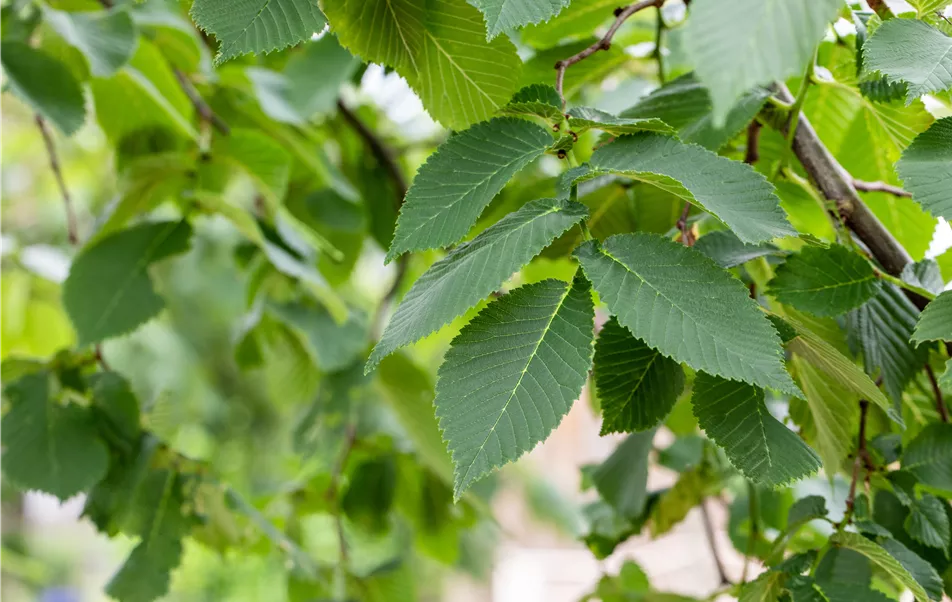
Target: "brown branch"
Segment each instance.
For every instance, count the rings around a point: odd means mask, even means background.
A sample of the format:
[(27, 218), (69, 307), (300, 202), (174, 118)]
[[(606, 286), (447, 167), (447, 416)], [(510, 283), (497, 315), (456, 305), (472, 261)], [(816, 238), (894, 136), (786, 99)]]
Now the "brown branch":
[(851, 481), (848, 495), (846, 501), (846, 510), (840, 526), (848, 524), (852, 519), (855, 504), (856, 490), (860, 472), (863, 467), (869, 468), (870, 464), (870, 460), (866, 446), (866, 427), (868, 412), (869, 402), (864, 399), (859, 400), (860, 413), (860, 417), (857, 450), (854, 462)]
[(750, 165), (757, 163), (760, 157), (759, 144), (760, 133), (763, 126), (759, 121), (755, 120), (749, 124), (747, 131), (746, 146), (744, 162)]
[(681, 232), (680, 239), (681, 243), (686, 246), (693, 246), (696, 240), (693, 232), (687, 221), (688, 219), (691, 207), (691, 203), (686, 201), (681, 214), (676, 224), (677, 229)]
[(603, 37), (585, 49), (570, 57), (559, 61), (555, 64), (556, 78), (555, 87), (562, 100), (563, 110), (565, 106), (565, 98), (563, 92), (563, 83), (567, 68), (585, 59), (601, 50), (608, 50), (611, 46), (611, 40), (625, 21), (634, 14), (642, 10), (653, 6), (659, 9), (664, 4), (665, 0), (642, 0), (623, 8), (615, 9), (615, 20)]
[(853, 185), (856, 190), (866, 192), (882, 192), (901, 197), (912, 197), (911, 193), (902, 189), (902, 188), (878, 181), (874, 182), (870, 182), (854, 179), (853, 181)]
[(66, 214), (68, 239), (71, 245), (79, 244), (78, 226), (77, 219), (70, 194), (64, 179), (52, 135), (43, 117), (38, 112), (35, 116), (35, 122), (40, 131), (45, 144), (50, 164), (62, 196)]
[(925, 370), (929, 379), (934, 393), (937, 409), (941, 420), (946, 423), (950, 423), (950, 416), (944, 400), (943, 395), (931, 365), (925, 364)]
[(198, 113), (201, 120), (214, 126), (218, 131), (224, 135), (230, 135), (230, 128), (222, 118), (216, 114), (198, 92), (193, 85), (184, 72), (175, 67), (174, 73), (183, 91), (189, 99)]
[(709, 512), (706, 503), (706, 498), (700, 502), (700, 509), (705, 533), (720, 581), (720, 585), (729, 585), (733, 583), (728, 577), (718, 551), (715, 538), (715, 533)]

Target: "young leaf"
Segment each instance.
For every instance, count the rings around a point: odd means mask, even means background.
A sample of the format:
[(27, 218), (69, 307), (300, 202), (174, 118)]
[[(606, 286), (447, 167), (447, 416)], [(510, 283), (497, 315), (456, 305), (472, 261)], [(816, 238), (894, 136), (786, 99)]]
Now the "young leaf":
[(786, 0), (698, 0), (692, 5), (683, 38), (688, 56), (693, 63), (698, 79), (709, 89), (713, 103), (715, 125), (723, 125), (732, 106), (744, 93), (758, 85), (765, 85), (803, 72), (842, 4), (839, 0), (812, 0), (805, 2), (790, 2)]
[(610, 236), (601, 247), (596, 241), (585, 242), (575, 252), (587, 276), (618, 321), (636, 336), (668, 357), (709, 373), (799, 395), (798, 389), (783, 366), (779, 337), (740, 281), (736, 280), (699, 252), (659, 236), (645, 233)]
[(685, 144), (674, 138), (652, 133), (643, 133), (623, 137), (595, 151), (590, 162), (595, 174), (609, 173), (627, 176), (658, 187), (698, 206), (713, 214), (735, 232), (743, 242), (754, 243), (797, 234), (787, 220), (772, 185), (748, 165), (719, 156), (696, 145)]
[(458, 499), (469, 485), (492, 470), (516, 459), (546, 438), (556, 427), (580, 394), (592, 361), (594, 334), (594, 311), (589, 284), (578, 276), (572, 285), (554, 279), (520, 287), (486, 307), (454, 340), (440, 369), (434, 406), (455, 465), (454, 497)]
[(810, 246), (804, 247), (801, 252), (790, 256), (783, 265), (778, 268), (774, 277), (768, 284), (768, 293), (781, 302), (818, 316), (835, 316), (860, 306), (876, 294), (881, 285), (871, 265), (859, 255), (840, 245), (834, 245), (826, 249)]
[(404, 252), (440, 247), (455, 243), (467, 233), (484, 209), (515, 173), (543, 154), (552, 143), (552, 136), (538, 125), (517, 118), (495, 118), (488, 122), (478, 124), (442, 144), (420, 169), (409, 190), (399, 216), (393, 241), (387, 256), (387, 263)]
[(738, 266), (757, 258), (772, 255), (779, 255), (783, 253), (779, 248), (769, 243), (751, 244), (744, 243), (733, 232), (726, 230), (713, 231), (703, 236), (696, 241), (694, 248), (714, 260), (717, 264), (726, 269)]
[(513, 31), (526, 25), (541, 23), (547, 21), (558, 14), (562, 9), (570, 4), (571, 0), (470, 0), (472, 4), (482, 12), (486, 21), (487, 39), (491, 40), (499, 34)]
[(943, 423), (934, 423), (925, 427), (908, 445), (903, 451), (902, 462), (903, 469), (908, 471), (915, 475), (923, 485), (946, 491), (952, 491), (952, 425)]
[(508, 104), (499, 109), (499, 114), (517, 117), (537, 117), (545, 120), (553, 125), (561, 123), (564, 117), (561, 106), (561, 99), (553, 86), (542, 84), (532, 84), (521, 89), (513, 95)]
[(655, 430), (631, 434), (617, 446), (613, 453), (593, 470), (591, 474), (592, 481), (601, 498), (607, 502), (624, 518), (635, 519), (643, 512), (647, 496), (646, 490), (649, 464), (649, 457)]
[(594, 378), (603, 418), (601, 435), (617, 432), (643, 431), (654, 427), (668, 415), (684, 387), (684, 374), (681, 366), (636, 338), (613, 317), (605, 325), (599, 333), (594, 356)]
[(571, 129), (578, 134), (590, 129), (597, 129), (616, 136), (636, 133), (642, 131), (649, 131), (667, 134), (674, 133), (674, 129), (659, 118), (633, 118), (619, 117), (594, 108), (586, 107), (573, 107), (568, 112), (568, 124)]
[(121, 7), (106, 10), (87, 12), (66, 12), (49, 8), (43, 5), (44, 20), (69, 44), (82, 52), (88, 62), (92, 74), (99, 77), (111, 75), (129, 60), (135, 51), (137, 40), (137, 33), (135, 25), (127, 10)]
[[(853, 443), (854, 424), (858, 413), (858, 397), (842, 387), (839, 382), (822, 373), (812, 365), (798, 356), (793, 356), (792, 361), (812, 419), (814, 435), (811, 439), (823, 460), (827, 474), (836, 474), (852, 449)], [(804, 426), (799, 420), (797, 425)]]
[(83, 125), (85, 118), (85, 109), (82, 91), (78, 83), (65, 64), (22, 43), (16, 42), (3, 42), (0, 46), (0, 56), (7, 83), (11, 90), (34, 109), (40, 115), (52, 122), (65, 135), (71, 135)]
[(63, 500), (92, 487), (106, 475), (109, 460), (106, 447), (97, 432), (93, 418), (88, 409), (73, 403), (63, 405), (50, 397), (50, 374), (45, 371), (25, 376), (5, 387), (4, 393), (11, 407), (2, 420), (5, 450), (2, 457), (3, 475), (19, 488), (47, 492)]
[(804, 524), (812, 520), (826, 517), (828, 513), (826, 506), (825, 500), (822, 496), (816, 495), (812, 495), (798, 499), (790, 508), (787, 518), (787, 529), (789, 530), (793, 527)]
[(651, 507), (651, 517), (650, 530), (652, 537), (657, 537), (668, 532), (675, 526), (686, 518), (689, 512), (700, 504), (707, 496), (707, 488), (711, 486), (709, 471), (706, 466), (697, 466), (680, 474), (676, 483), (661, 494), (656, 504)]
[(100, 372), (90, 377), (89, 382), (92, 393), (92, 407), (100, 411), (108, 422), (110, 431), (116, 434), (132, 445), (136, 443), (141, 432), (139, 402), (132, 390), (128, 381), (115, 372)]
[(755, 483), (775, 487), (789, 484), (816, 472), (820, 467), (820, 458), (799, 437), (771, 415), (765, 403), (763, 390), (746, 384), (726, 380), (701, 373), (695, 378), (692, 402), (699, 425), (715, 443), (724, 449), (732, 464), (746, 477)]
[(922, 312), (910, 339), (917, 344), (927, 341), (952, 341), (952, 291), (945, 291), (929, 303)]
[(287, 192), (290, 174), (291, 158), (288, 152), (276, 141), (262, 132), (254, 129), (234, 128), (229, 135), (216, 138), (213, 148), (214, 156), (235, 165), (249, 175), (256, 183), (259, 191), (272, 208), (276, 208), (282, 203)]
[(366, 317), (361, 312), (351, 311), (345, 323), (339, 324), (325, 307), (297, 302), (295, 303), (274, 304), (270, 306), (271, 311), (290, 326), (298, 333), (306, 350), (318, 367), (325, 372), (333, 372), (344, 369), (358, 359), (363, 353), (366, 347), (367, 328)]
[(557, 237), (586, 216), (587, 210), (584, 205), (566, 200), (540, 199), (529, 203), (501, 220), (469, 242), (461, 245), (435, 264), (416, 281), (404, 298), (374, 349), (367, 364), (368, 369), (372, 369), (381, 359), (399, 348), (416, 341), (437, 330), (466, 311), (499, 287), (502, 283), (539, 253)]
[(243, 0), (239, 2), (223, 2), (219, 0), (197, 0), (192, 4), (191, 15), (196, 25), (202, 30), (215, 36), (220, 42), (219, 50), (215, 60), (217, 64), (247, 53), (265, 53), (291, 46), (310, 39), (312, 35), (323, 30), (327, 22), (314, 0)]
[(902, 153), (902, 157), (896, 164), (896, 169), (906, 189), (913, 194), (913, 199), (934, 216), (952, 220), (952, 116), (938, 120), (926, 131), (918, 135)]
[(945, 507), (948, 503), (931, 494), (925, 494), (913, 503), (909, 514), (906, 518), (904, 524), (905, 530), (913, 539), (926, 546), (941, 549), (948, 556), (948, 550), (952, 536), (948, 514)]
[(80, 345), (87, 345), (129, 332), (158, 314), (164, 306), (163, 300), (154, 290), (147, 269), (151, 264), (187, 250), (192, 230), (186, 221), (149, 223), (138, 225), (103, 238), (84, 250), (75, 258), (63, 289), (64, 305), (77, 332)]
[(907, 105), (924, 94), (943, 91), (952, 87), (952, 38), (922, 21), (911, 19), (890, 19), (883, 23), (863, 46), (863, 55), (865, 66), (871, 72), (881, 72), (889, 82), (903, 82), (907, 84)]
[[(847, 532), (837, 532), (830, 539), (830, 543), (835, 546), (853, 550), (864, 555), (877, 565), (886, 573), (894, 578), (911, 591), (919, 602), (928, 602), (930, 596), (918, 581), (890, 551), (857, 533)], [(902, 546), (893, 540), (886, 540), (892, 542)]]

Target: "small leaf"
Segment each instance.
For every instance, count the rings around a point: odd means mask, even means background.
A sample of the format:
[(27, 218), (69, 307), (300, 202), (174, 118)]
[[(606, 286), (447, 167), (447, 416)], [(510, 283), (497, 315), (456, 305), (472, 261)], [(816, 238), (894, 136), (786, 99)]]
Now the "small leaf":
[(553, 125), (561, 123), (563, 116), (561, 105), (561, 99), (553, 86), (542, 84), (532, 84), (521, 89), (512, 97), (508, 104), (499, 109), (499, 114), (517, 117), (536, 117), (544, 119)]
[(323, 30), (327, 22), (315, 0), (249, 0), (235, 3), (216, 0), (196, 0), (192, 5), (190, 13), (196, 25), (205, 32), (212, 34), (221, 42), (215, 61), (218, 64), (243, 54), (252, 53), (260, 54), (282, 49), (310, 39), (312, 35)]
[[(911, 590), (919, 602), (926, 602), (931, 598), (924, 588), (909, 571), (893, 554), (898, 548), (890, 551), (859, 534), (848, 532), (837, 532), (829, 539), (832, 545), (856, 551), (864, 555), (877, 565), (886, 573), (894, 578), (904, 586)], [(896, 540), (888, 539), (887, 543), (891, 542), (904, 549)]]
[(701, 373), (695, 379), (692, 402), (699, 425), (715, 443), (724, 449), (732, 464), (746, 477), (756, 483), (774, 487), (789, 484), (816, 472), (820, 467), (819, 457), (799, 437), (771, 415), (765, 403), (763, 390), (741, 383), (726, 380)]
[(520, 287), (487, 306), (454, 340), (440, 369), (434, 406), (455, 465), (454, 497), (458, 499), (468, 486), (494, 469), (515, 460), (546, 438), (566, 414), (580, 394), (592, 361), (594, 334), (594, 311), (589, 284), (578, 276), (572, 285), (554, 279)]
[(804, 247), (802, 251), (789, 257), (784, 264), (777, 269), (775, 277), (770, 281), (768, 293), (781, 302), (818, 316), (835, 316), (860, 306), (876, 294), (881, 285), (871, 265), (859, 255), (839, 245), (833, 245), (827, 249), (810, 246)]
[(943, 91), (952, 87), (952, 38), (926, 23), (915, 19), (890, 19), (878, 27), (872, 36), (863, 46), (863, 55), (865, 66), (871, 72), (880, 72), (891, 82), (905, 82), (907, 86), (907, 105), (924, 94)]
[(800, 395), (798, 389), (783, 366), (779, 337), (741, 282), (718, 267), (707, 257), (691, 248), (653, 234), (636, 233), (612, 236), (601, 246), (594, 241), (585, 242), (575, 252), (587, 277), (619, 322), (651, 347), (679, 362), (685, 362), (694, 369)]
[(108, 236), (85, 248), (75, 259), (63, 289), (64, 305), (77, 332), (80, 345), (87, 345), (129, 332), (158, 314), (164, 308), (164, 301), (155, 291), (147, 270), (151, 264), (187, 251), (192, 229), (185, 221), (148, 223), (135, 226)]
[(469, 242), (461, 245), (435, 264), (416, 281), (399, 306), (373, 351), (367, 365), (370, 370), (383, 358), (399, 348), (419, 340), (442, 327), (500, 287), (502, 283), (539, 253), (557, 237), (588, 214), (584, 205), (566, 200), (541, 199), (526, 204), (519, 210), (507, 216)]
[(930, 494), (925, 494), (913, 503), (909, 514), (905, 520), (904, 526), (906, 531), (913, 539), (926, 546), (941, 549), (948, 557), (948, 550), (952, 536), (949, 519), (946, 509), (947, 503)]
[(952, 291), (945, 291), (929, 303), (922, 312), (910, 340), (918, 344), (928, 341), (952, 341)]
[(647, 496), (646, 488), (647, 484), (649, 457), (655, 432), (651, 430), (630, 435), (619, 444), (611, 455), (592, 470), (590, 477), (601, 498), (607, 502), (623, 517), (634, 520), (643, 512)]
[(277, 207), (282, 203), (287, 192), (290, 174), (291, 158), (289, 154), (280, 144), (259, 130), (239, 128), (233, 128), (229, 135), (216, 138), (213, 147), (214, 157), (228, 161), (247, 173), (256, 183), (259, 191), (271, 207)]
[(651, 348), (635, 337), (613, 317), (601, 330), (595, 347), (594, 366), (594, 378), (603, 418), (601, 435), (617, 432), (643, 431), (654, 427), (666, 417), (673, 407), (684, 387), (684, 374), (680, 365)]
[(578, 134), (590, 129), (596, 129), (617, 136), (647, 131), (669, 134), (674, 132), (673, 128), (658, 118), (635, 118), (619, 117), (600, 110), (588, 107), (573, 107), (568, 112), (568, 124), (571, 129)]
[(99, 409), (108, 421), (110, 431), (117, 434), (130, 444), (136, 444), (141, 431), (139, 402), (132, 390), (129, 382), (116, 372), (106, 372), (93, 374), (88, 381), (93, 392), (92, 399), (92, 407)]
[(918, 135), (903, 152), (901, 158), (896, 164), (896, 170), (906, 189), (913, 195), (913, 199), (934, 216), (952, 220), (952, 116), (938, 120), (926, 131)]
[(135, 50), (137, 41), (137, 33), (135, 25), (128, 12), (123, 8), (85, 12), (66, 12), (53, 9), (43, 5), (44, 20), (69, 44), (82, 52), (89, 64), (91, 73), (95, 76), (108, 76), (115, 72), (131, 58)]
[(702, 503), (707, 496), (711, 478), (707, 467), (701, 465), (680, 474), (675, 484), (661, 494), (658, 500), (651, 509), (651, 517), (650, 529), (652, 537), (657, 537), (666, 533), (687, 517), (688, 513)]
[(818, 495), (811, 495), (799, 499), (792, 505), (788, 513), (787, 522), (787, 529), (789, 530), (793, 527), (805, 524), (809, 521), (826, 517), (828, 513), (825, 502), (825, 498)]
[(732, 232), (728, 230), (713, 231), (701, 237), (696, 241), (694, 248), (714, 260), (717, 264), (726, 269), (738, 266), (757, 258), (766, 256), (779, 255), (783, 253), (779, 248), (769, 243), (751, 244), (744, 243)]
[(442, 247), (457, 242), (467, 233), (484, 209), (515, 173), (543, 154), (552, 143), (552, 136), (538, 125), (516, 118), (496, 118), (471, 128), (442, 144), (420, 169), (409, 190), (399, 216), (393, 242), (387, 256), (388, 263), (404, 252)]
[(7, 84), (14, 93), (32, 107), (39, 114), (54, 124), (64, 134), (68, 136), (72, 134), (82, 126), (85, 120), (85, 109), (82, 91), (78, 83), (65, 64), (22, 43), (16, 42), (3, 42), (0, 46), (0, 56)]
[(326, 372), (334, 372), (345, 368), (354, 363), (363, 353), (367, 345), (367, 317), (360, 312), (351, 311), (345, 323), (339, 324), (325, 307), (298, 302), (296, 303), (272, 304), (270, 308), (273, 314), (289, 325), (300, 336), (305, 348), (317, 367)]
[(472, 4), (482, 12), (486, 19), (487, 39), (492, 39), (500, 34), (513, 31), (526, 25), (542, 23), (556, 16), (562, 9), (570, 4), (571, 0), (469, 0)]
[(934, 423), (925, 427), (904, 449), (902, 457), (902, 463), (903, 469), (908, 471), (917, 477), (922, 484), (931, 487), (948, 492), (952, 492), (952, 424)]
[[(836, 474), (844, 461), (852, 450), (853, 443), (854, 425), (857, 421), (858, 411), (858, 396), (846, 389), (837, 381), (823, 373), (799, 356), (793, 356), (792, 361), (809, 410), (812, 429), (810, 440), (816, 447), (823, 461), (827, 474)], [(806, 426), (799, 420), (794, 418), (799, 426)], [(791, 416), (794, 413), (791, 405)]]

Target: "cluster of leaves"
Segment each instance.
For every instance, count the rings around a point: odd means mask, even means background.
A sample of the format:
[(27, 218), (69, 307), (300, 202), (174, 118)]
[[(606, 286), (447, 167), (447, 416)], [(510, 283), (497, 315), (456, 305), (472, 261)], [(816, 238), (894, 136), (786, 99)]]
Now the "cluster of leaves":
[[(938, 217), (952, 219), (952, 38), (941, 0), (916, 0), (914, 13), (896, 15), (880, 1), (874, 13), (838, 0), (710, 0), (637, 2), (620, 11), (600, 0), (247, 0), (194, 0), (188, 21), (177, 5), (160, 2), (94, 8), (80, 1), (4, 6), (2, 62), (10, 91), (33, 108), (46, 138), (48, 122), (68, 137), (87, 122), (87, 91), (99, 126), (114, 147), (119, 193), (71, 264), (61, 295), (76, 337), (75, 348), (41, 362), (5, 362), (4, 473), (13, 484), (66, 497), (85, 491), (87, 514), (102, 531), (138, 536), (140, 542), (107, 590), (119, 600), (150, 600), (164, 593), (186, 535), (226, 548), (247, 545), (232, 525), (248, 518), (293, 561), (289, 589), (303, 598), (392, 595), (374, 588), (403, 587), (398, 567), (351, 553), (361, 538), (410, 524), (415, 548), (454, 563), (463, 531), (485, 514), (485, 498), (471, 486), (548, 438), (591, 382), (605, 434), (627, 433), (611, 457), (583, 472), (599, 498), (587, 507), (586, 545), (600, 558), (643, 529), (662, 536), (708, 497), (731, 497), (731, 540), (739, 551), (766, 564), (766, 573), (726, 585), (743, 600), (887, 600), (908, 589), (921, 602), (952, 592), (952, 429), (944, 396), (952, 393), (950, 256), (924, 259)], [(233, 360), (247, 372), (279, 359), (308, 407), (293, 437), (296, 453), (325, 460), (295, 492), (292, 514), (326, 513), (336, 518), (340, 540), (336, 566), (318, 566), (295, 542), (293, 520), (282, 532), (200, 465), (171, 450), (144, 428), (133, 389), (100, 360), (102, 343), (138, 330), (166, 307), (151, 266), (186, 253), (210, 218), (227, 221), (242, 237), (233, 258), (246, 275), (246, 318), (237, 330)], [(339, 94), (372, 61), (403, 76), (432, 118), (455, 132), (424, 160), (407, 190), (401, 160), (368, 122), (387, 123), (371, 111), (354, 112)], [(662, 85), (620, 112), (598, 98), (603, 80), (655, 68)], [(366, 242), (385, 250), (397, 281), (381, 302), (353, 284)], [(599, 599), (683, 599), (652, 592), (639, 568), (627, 565), (592, 594)], [(453, 336), (432, 387), (430, 375), (401, 349), (439, 332)], [(831, 514), (823, 497), (797, 497), (794, 485), (821, 472), (831, 484), (847, 482), (844, 509)], [(649, 461), (680, 473), (670, 490), (647, 491)], [(634, 60), (619, 47), (654, 42), (652, 57)], [(677, 435), (665, 450), (652, 447), (659, 427)], [(376, 326), (397, 296), (403, 296), (379, 337)], [(389, 433), (381, 414), (396, 415), (401, 433)]]

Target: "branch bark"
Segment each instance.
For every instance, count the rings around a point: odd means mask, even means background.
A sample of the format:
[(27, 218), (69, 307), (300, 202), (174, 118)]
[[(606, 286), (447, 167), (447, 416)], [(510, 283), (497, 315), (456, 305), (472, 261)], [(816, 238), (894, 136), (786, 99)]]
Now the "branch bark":
[(911, 198), (912, 194), (899, 187), (882, 182), (870, 182), (854, 179), (853, 184), (854, 188), (859, 191), (870, 192), (882, 192), (901, 197), (906, 197)]
[(944, 400), (942, 392), (932, 367), (928, 364), (925, 365), (925, 370), (933, 390), (938, 413), (942, 422), (949, 423), (950, 419), (949, 412)]
[(230, 135), (230, 129), (226, 122), (214, 112), (204, 99), (203, 99), (187, 76), (180, 69), (175, 68), (174, 73), (183, 91), (189, 99), (198, 113), (201, 120), (211, 125), (224, 135)]
[(728, 577), (720, 557), (716, 543), (713, 525), (706, 503), (706, 499), (701, 501), (700, 508), (705, 533), (720, 581), (720, 585), (731, 585), (732, 581)]
[(859, 403), (860, 411), (860, 419), (857, 448), (849, 491), (846, 501), (846, 511), (838, 528), (842, 528), (852, 520), (855, 504), (856, 490), (860, 472), (863, 467), (869, 468), (869, 458), (866, 446), (866, 427), (869, 403), (866, 399), (861, 399)]
[(79, 244), (78, 224), (71, 196), (65, 183), (52, 135), (43, 117), (38, 112), (35, 116), (35, 122), (42, 135), (47, 152), (51, 169), (54, 175), (62, 196), (66, 215), (68, 240), (71, 245)]

